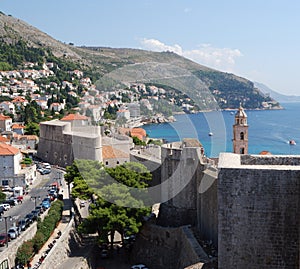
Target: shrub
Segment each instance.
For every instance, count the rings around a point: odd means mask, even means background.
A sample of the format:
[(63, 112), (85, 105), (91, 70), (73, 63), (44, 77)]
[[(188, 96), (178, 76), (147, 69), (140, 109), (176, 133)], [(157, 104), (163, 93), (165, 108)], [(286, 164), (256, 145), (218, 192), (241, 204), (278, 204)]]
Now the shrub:
[(16, 258), (16, 264), (20, 263), (24, 265), (28, 261), (30, 260), (32, 256), (40, 250), (43, 245), (49, 238), (56, 227), (61, 218), (62, 213), (63, 209), (63, 201), (58, 200), (53, 202), (49, 210), (47, 215), (42, 222), (39, 218), (37, 225), (37, 231), (34, 237), (30, 240), (25, 242), (18, 248)]
[(26, 241), (18, 248), (16, 258), (17, 263), (23, 264), (24, 265), (32, 258), (34, 251), (33, 245), (33, 240), (28, 240), (30, 241)]

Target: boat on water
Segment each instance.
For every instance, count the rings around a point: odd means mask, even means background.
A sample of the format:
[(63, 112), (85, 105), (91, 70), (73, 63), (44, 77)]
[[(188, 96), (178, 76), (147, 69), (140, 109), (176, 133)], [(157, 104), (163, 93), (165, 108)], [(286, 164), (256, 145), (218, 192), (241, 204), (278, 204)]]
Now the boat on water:
[(291, 145), (296, 145), (296, 144), (295, 140), (290, 140), (289, 143)]
[(213, 136), (213, 133), (211, 132), (210, 131), (208, 135), (210, 136)]

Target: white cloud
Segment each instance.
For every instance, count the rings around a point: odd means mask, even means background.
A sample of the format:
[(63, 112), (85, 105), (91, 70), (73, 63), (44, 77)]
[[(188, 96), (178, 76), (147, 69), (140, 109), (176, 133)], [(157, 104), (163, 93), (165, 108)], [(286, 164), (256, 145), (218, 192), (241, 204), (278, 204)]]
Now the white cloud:
[(147, 39), (145, 38), (141, 40), (141, 43), (144, 49), (147, 49), (153, 51), (171, 51), (176, 53), (180, 55), (182, 55), (182, 48), (178, 45), (176, 44), (172, 46), (167, 45), (163, 43), (158, 40), (154, 39)]
[(154, 39), (148, 39), (144, 38), (141, 42), (144, 49), (155, 51), (171, 51), (190, 59), (200, 64), (223, 71), (230, 72), (234, 72), (235, 62), (237, 58), (243, 56), (239, 49), (224, 48), (220, 48), (214, 47), (209, 44), (203, 44), (199, 46), (199, 48), (191, 50), (184, 50), (180, 45), (176, 44), (172, 46), (165, 44), (158, 40)]

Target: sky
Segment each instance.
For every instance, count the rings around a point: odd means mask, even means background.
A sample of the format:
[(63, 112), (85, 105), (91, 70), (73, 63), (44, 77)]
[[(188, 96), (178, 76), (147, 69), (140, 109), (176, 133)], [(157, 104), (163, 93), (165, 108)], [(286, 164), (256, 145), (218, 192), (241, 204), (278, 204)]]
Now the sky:
[(73, 0), (0, 0), (0, 11), (24, 21), (62, 42), (78, 45), (120, 48), (136, 48), (157, 51), (172, 51), (198, 63), (221, 71), (228, 72), (262, 83), (280, 93), (290, 95), (300, 95), (300, 53), (299, 49), (300, 39), (300, 0), (254, 0), (250, 1), (232, 0), (223, 1), (219, 0), (106, 0), (87, 0), (83, 1)]

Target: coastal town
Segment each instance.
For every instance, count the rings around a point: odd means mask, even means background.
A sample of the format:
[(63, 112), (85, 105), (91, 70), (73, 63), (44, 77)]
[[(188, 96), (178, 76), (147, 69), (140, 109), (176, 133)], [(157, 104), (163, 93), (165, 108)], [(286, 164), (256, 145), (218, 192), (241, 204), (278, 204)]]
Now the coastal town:
[[(279, 119), (286, 125), (297, 124), (297, 110), (290, 109), (289, 114), (285, 114), (282, 106), (266, 91), (262, 91), (250, 80), (203, 66), (171, 51), (155, 52), (136, 49), (119, 49), (100, 47), (78, 47), (58, 41), (24, 22), (0, 11), (0, 269), (67, 269), (228, 269), (235, 268), (298, 269), (300, 262), (300, 156), (291, 154), (293, 149), (297, 149), (298, 129), (293, 135), (278, 133), (276, 129), (288, 130), (276, 124)], [(180, 122), (183, 130), (202, 131), (207, 140), (184, 133), (179, 139), (168, 141), (163, 138), (152, 138), (146, 127), (173, 126)], [(289, 154), (276, 155), (265, 149), (264, 140), (268, 140), (279, 153), (279, 145), (288, 149)], [(218, 148), (216, 156), (206, 153), (206, 141), (211, 148)], [(200, 121), (212, 123), (207, 130), (197, 125)], [(277, 112), (275, 121), (270, 122), (271, 109)], [(257, 134), (250, 133), (253, 126), (259, 126)], [(256, 146), (255, 154), (251, 154), (252, 145)], [(223, 145), (220, 150), (213, 141)]]

